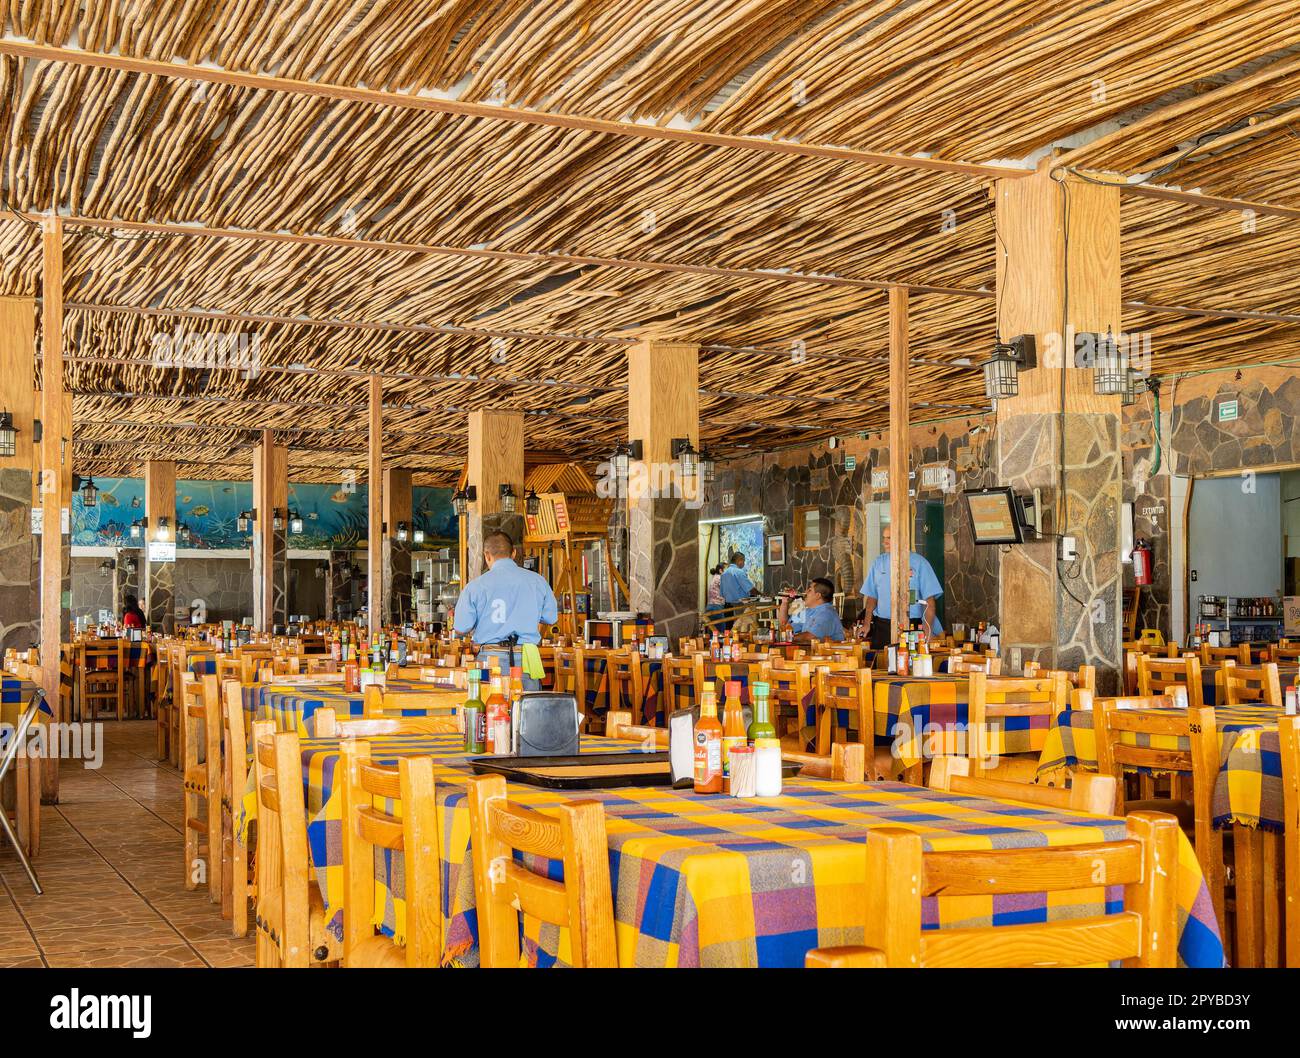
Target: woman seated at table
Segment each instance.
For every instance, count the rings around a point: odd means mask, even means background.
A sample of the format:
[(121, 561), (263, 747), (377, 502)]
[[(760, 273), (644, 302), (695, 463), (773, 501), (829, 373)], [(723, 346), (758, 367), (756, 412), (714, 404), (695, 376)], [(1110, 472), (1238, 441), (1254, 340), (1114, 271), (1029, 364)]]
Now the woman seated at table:
[(809, 642), (813, 639), (828, 639), (834, 641), (843, 641), (845, 637), (841, 619), (831, 604), (834, 593), (833, 583), (825, 578), (814, 578), (804, 593), (805, 610), (791, 618), (787, 617), (789, 606), (794, 593), (790, 591), (784, 593), (778, 609), (778, 619), (782, 629), (789, 628), (794, 634), (794, 642)]
[(144, 613), (138, 603), (138, 598), (132, 594), (126, 594), (121, 625), (126, 628), (138, 628), (143, 629), (147, 627), (147, 621)]

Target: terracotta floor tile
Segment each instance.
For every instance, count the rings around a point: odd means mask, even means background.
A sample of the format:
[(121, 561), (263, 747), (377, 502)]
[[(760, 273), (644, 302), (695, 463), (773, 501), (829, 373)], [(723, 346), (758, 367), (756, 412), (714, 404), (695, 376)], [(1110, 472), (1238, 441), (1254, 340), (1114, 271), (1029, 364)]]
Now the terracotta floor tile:
[(218, 941), (198, 941), (195, 945), (203, 959), (214, 967), (232, 968), (237, 967), (253, 968), (255, 964), (255, 942), (251, 936), (243, 939), (229, 938)]
[(52, 953), (47, 956), (50, 967), (63, 968), (104, 967), (125, 968), (199, 968), (205, 965), (201, 958), (188, 946), (180, 944), (125, 949), (114, 947), (70, 952)]

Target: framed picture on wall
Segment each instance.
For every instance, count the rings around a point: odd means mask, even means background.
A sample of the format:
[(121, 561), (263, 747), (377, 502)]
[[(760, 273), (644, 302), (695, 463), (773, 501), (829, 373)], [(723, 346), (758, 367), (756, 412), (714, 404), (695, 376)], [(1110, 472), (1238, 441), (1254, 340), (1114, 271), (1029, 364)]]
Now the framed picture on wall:
[(785, 538), (784, 534), (770, 535), (766, 538), (766, 564), (770, 566), (779, 566), (784, 565), (786, 561)]

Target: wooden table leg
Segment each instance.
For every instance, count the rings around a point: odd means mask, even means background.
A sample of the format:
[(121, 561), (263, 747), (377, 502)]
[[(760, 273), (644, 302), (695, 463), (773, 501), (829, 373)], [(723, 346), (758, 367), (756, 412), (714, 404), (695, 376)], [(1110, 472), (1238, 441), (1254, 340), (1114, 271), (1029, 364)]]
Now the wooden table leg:
[(1275, 832), (1261, 830), (1262, 848), (1262, 929), (1263, 965), (1268, 968), (1277, 968), (1281, 966), (1283, 911), (1281, 901), (1283, 889), (1281, 835)]
[(819, 703), (814, 706), (816, 717), (816, 747), (815, 752), (820, 755), (829, 754), (832, 738), (833, 715), (834, 707)]
[(1235, 922), (1237, 941), (1237, 966), (1243, 968), (1259, 968), (1262, 964), (1262, 889), (1261, 885), (1262, 851), (1261, 832), (1255, 828), (1234, 824), (1235, 898)]

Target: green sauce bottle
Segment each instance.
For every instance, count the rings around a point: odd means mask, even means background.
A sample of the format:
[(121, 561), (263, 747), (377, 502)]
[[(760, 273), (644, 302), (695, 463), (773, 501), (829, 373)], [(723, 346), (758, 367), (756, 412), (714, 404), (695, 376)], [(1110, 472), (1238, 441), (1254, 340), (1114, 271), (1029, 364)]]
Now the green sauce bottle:
[(484, 704), (480, 695), (480, 684), (481, 670), (472, 667), (467, 673), (468, 695), (462, 711), (464, 720), (465, 740), (465, 749), (467, 753), (484, 754), (486, 747), (486, 717)]
[(751, 722), (746, 731), (747, 738), (751, 743), (758, 739), (775, 739), (777, 735), (775, 727), (771, 721), (769, 698), (770, 688), (766, 682), (756, 682), (752, 688), (753, 709)]

